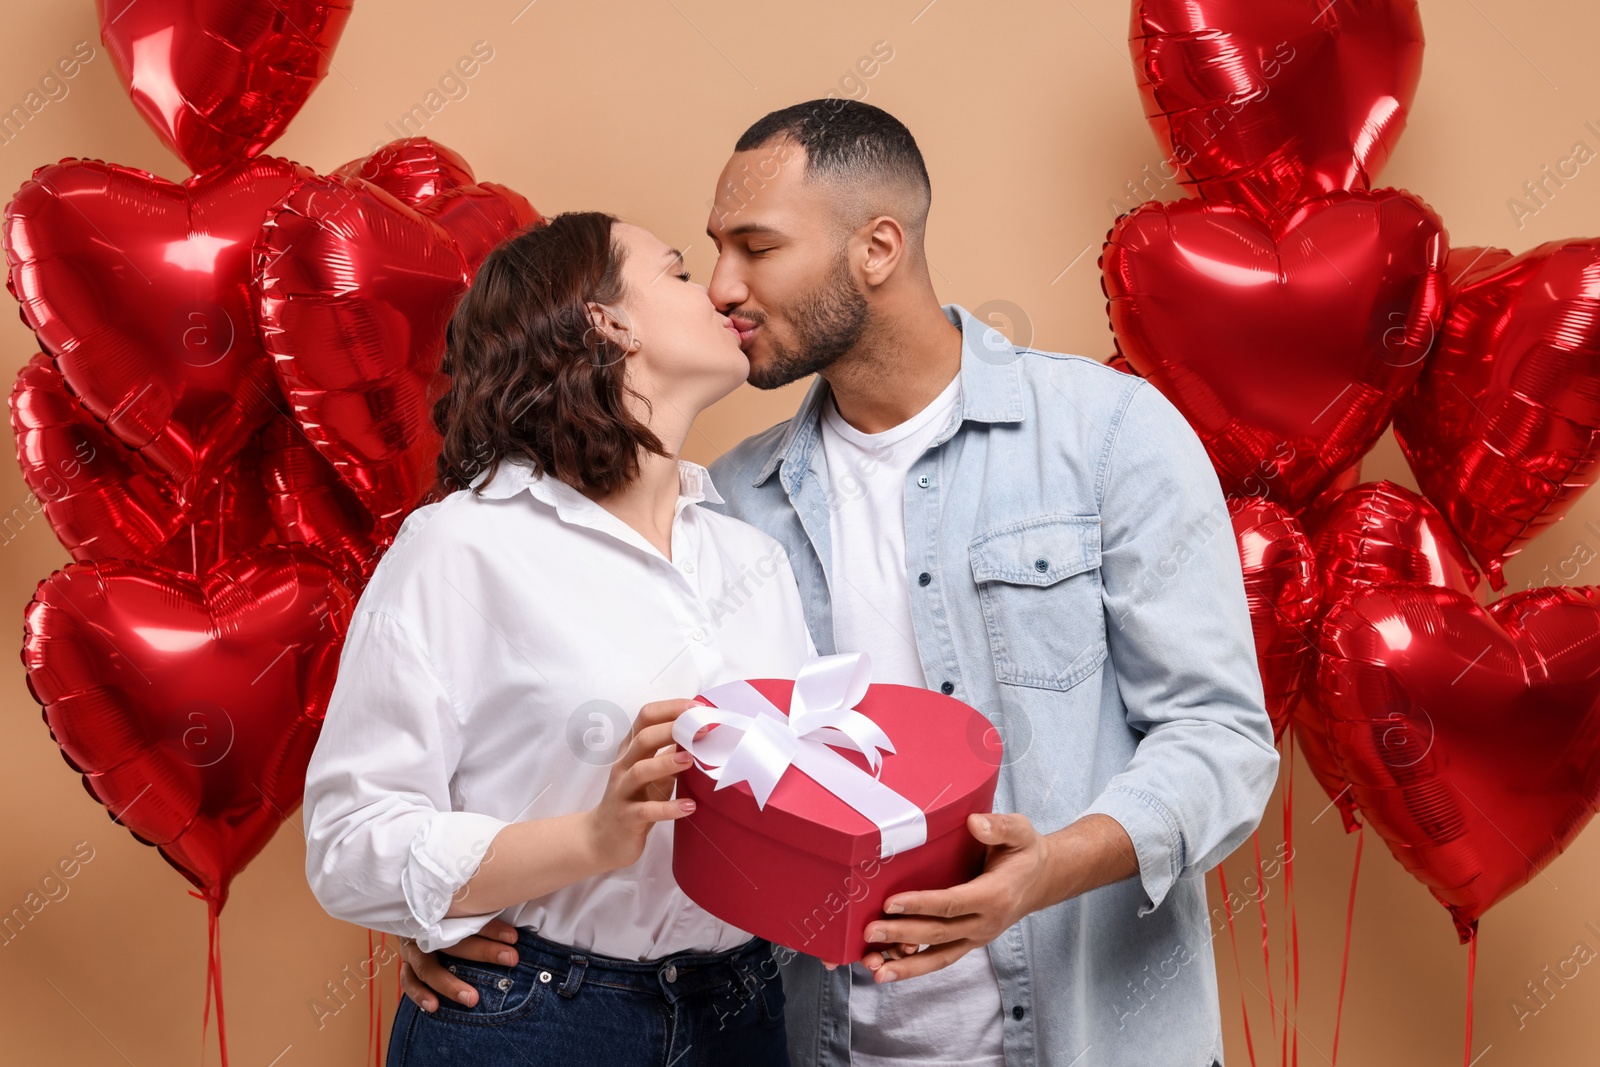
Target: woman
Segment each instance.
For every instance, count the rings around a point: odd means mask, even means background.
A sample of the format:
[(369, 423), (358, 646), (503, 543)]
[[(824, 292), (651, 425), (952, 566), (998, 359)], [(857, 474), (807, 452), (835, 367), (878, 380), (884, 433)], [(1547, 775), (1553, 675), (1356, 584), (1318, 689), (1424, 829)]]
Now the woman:
[(743, 383), (749, 371), (736, 332), (683, 267), (682, 256), (648, 232), (602, 213), (564, 213), (503, 243), (487, 256), (449, 323), (444, 369), (451, 385), (431, 413), (444, 438), (438, 472), (450, 495), (409, 514), (360, 599), (343, 645), (338, 677), (305, 782), (306, 873), (318, 901), (336, 918), (415, 939), (421, 951), (447, 950), (497, 916), (519, 928), (515, 967), (442, 956), (473, 992), (428, 1013), (402, 998), (389, 1046), (390, 1064), (787, 1064), (782, 991), (769, 944), (710, 916), (686, 898), (671, 877), (672, 832), (693, 803), (671, 796), (689, 757), (670, 742), (671, 723), (697, 692), (734, 677), (792, 677), (814, 650), (794, 580), (778, 543), (755, 528), (696, 505), (720, 498), (702, 466), (677, 458), (696, 414)]

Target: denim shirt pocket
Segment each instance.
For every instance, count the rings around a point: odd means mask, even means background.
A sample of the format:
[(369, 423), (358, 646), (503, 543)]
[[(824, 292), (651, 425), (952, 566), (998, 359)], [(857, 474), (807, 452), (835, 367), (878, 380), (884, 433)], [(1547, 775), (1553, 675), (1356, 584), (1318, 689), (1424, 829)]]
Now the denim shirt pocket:
[(1049, 514), (1004, 524), (985, 531), (969, 543), (969, 557), (999, 682), (1057, 690), (1068, 690), (1094, 672), (1108, 655), (1100, 576), (1101, 546), (1099, 514)]

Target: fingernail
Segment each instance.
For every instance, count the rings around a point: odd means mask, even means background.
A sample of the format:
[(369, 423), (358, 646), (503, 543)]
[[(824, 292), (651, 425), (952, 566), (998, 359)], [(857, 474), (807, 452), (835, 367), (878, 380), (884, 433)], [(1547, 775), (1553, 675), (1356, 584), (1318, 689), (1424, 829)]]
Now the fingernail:
[(515, 961), (515, 954), (510, 951), (501, 951), (498, 955), (498, 961), (503, 965), (512, 965)]
[(470, 990), (464, 990), (457, 997), (462, 1003), (470, 1006), (475, 995), (474, 991)]
[(884, 909), (886, 913), (896, 914), (904, 912), (904, 906), (898, 902), (894, 902), (886, 905)]
[(884, 982), (892, 981), (896, 977), (895, 972), (888, 968), (884, 968), (878, 972), (881, 977)]
[(877, 927), (870, 927), (866, 933), (866, 939), (870, 942), (879, 942), (885, 940), (882, 929)]
[(979, 822), (980, 828), (985, 832), (991, 832), (991, 822), (985, 817), (979, 816)]
[(691, 754), (685, 751), (680, 750), (674, 754), (674, 762), (680, 764), (689, 764), (692, 760)]
[(691, 799), (680, 800), (679, 803), (680, 809), (686, 812), (693, 812), (696, 808), (696, 802)]

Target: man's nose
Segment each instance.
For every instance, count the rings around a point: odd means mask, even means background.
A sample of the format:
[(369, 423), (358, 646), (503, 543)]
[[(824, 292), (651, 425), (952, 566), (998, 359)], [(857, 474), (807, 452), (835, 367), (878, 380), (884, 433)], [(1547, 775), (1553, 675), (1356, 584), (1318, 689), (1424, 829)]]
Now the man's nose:
[(748, 288), (737, 276), (729, 258), (719, 252), (707, 289), (708, 295), (718, 310), (725, 314), (745, 301), (748, 297)]

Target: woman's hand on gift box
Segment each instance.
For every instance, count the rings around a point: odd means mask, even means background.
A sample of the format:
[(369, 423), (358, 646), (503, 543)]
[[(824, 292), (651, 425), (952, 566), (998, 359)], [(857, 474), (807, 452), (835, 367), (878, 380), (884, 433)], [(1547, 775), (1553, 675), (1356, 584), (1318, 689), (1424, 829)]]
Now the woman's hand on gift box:
[(680, 818), (695, 810), (691, 799), (673, 799), (676, 775), (690, 765), (692, 757), (672, 742), (672, 726), (677, 717), (695, 702), (691, 699), (673, 699), (646, 704), (635, 719), (633, 735), (623, 753), (611, 767), (605, 794), (595, 808), (586, 813), (588, 836), (595, 860), (603, 870), (619, 869), (637, 861), (642, 853), (649, 830), (659, 822)]
[(1104, 884), (1139, 873), (1131, 840), (1116, 819), (1094, 812), (1051, 834), (1040, 834), (1025, 815), (1011, 812), (969, 815), (968, 830), (988, 847), (983, 872), (971, 881), (943, 890), (909, 891), (890, 895), (885, 902), (886, 917), (868, 923), (865, 940), (886, 946), (869, 952), (861, 959), (879, 983), (909, 978), (943, 968), (969, 951), (983, 947), (1028, 914)]

